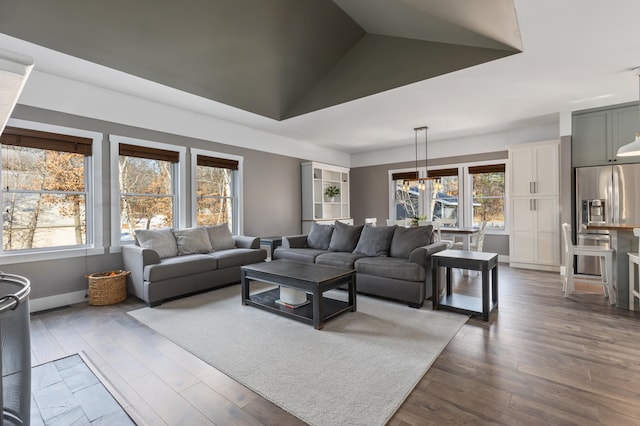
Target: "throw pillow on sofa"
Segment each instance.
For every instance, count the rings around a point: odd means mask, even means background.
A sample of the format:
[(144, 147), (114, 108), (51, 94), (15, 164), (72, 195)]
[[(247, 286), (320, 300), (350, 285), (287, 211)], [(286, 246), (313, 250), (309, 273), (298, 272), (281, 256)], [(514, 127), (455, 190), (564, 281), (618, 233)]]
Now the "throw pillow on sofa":
[(377, 226), (365, 225), (362, 232), (356, 247), (353, 253), (369, 256), (388, 256), (391, 242), (396, 226)]
[(176, 240), (172, 231), (169, 227), (164, 229), (146, 230), (136, 230), (135, 233), (136, 240), (139, 246), (156, 251), (161, 259), (170, 257), (174, 257), (178, 255), (178, 250)]
[(411, 251), (418, 247), (422, 247), (431, 244), (432, 238), (432, 225), (426, 225), (428, 226), (411, 227), (407, 228), (403, 227), (397, 227), (392, 238), (390, 248), (390, 256), (398, 258), (409, 258)]
[(364, 225), (354, 226), (337, 221), (335, 223), (335, 228), (333, 232), (329, 246), (329, 251), (354, 252)]
[(219, 225), (205, 227), (208, 233), (209, 237), (213, 250), (222, 250), (236, 248), (235, 241), (233, 238), (230, 230), (227, 223), (224, 223)]
[(178, 255), (183, 255), (203, 253), (207, 253), (213, 250), (207, 230), (201, 226), (196, 228), (192, 228), (173, 230), (177, 245)]
[(313, 222), (307, 237), (307, 244), (310, 248), (322, 250), (327, 250), (329, 247), (334, 229), (334, 225), (323, 225)]

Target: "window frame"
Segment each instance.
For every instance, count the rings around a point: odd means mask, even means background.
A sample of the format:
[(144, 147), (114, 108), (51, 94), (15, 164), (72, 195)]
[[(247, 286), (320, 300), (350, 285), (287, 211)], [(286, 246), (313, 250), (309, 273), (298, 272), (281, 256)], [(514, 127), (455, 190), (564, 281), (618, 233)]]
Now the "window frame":
[(467, 197), (465, 198), (464, 211), (464, 216), (465, 224), (469, 224), (470, 227), (473, 223), (473, 187), (472, 174), (468, 172), (470, 167), (491, 165), (504, 164), (505, 168), (505, 185), (504, 208), (504, 229), (487, 228), (484, 234), (501, 235), (508, 235), (509, 231), (509, 222), (508, 207), (509, 203), (508, 178), (507, 174), (508, 166), (508, 159), (497, 159), (477, 162), (464, 163), (464, 178), (465, 186), (469, 189)]
[[(509, 170), (508, 163), (508, 159), (496, 159), (464, 163), (448, 164), (443, 164), (428, 167), (429, 171), (435, 170), (458, 168), (459, 187), (458, 202), (459, 208), (458, 213), (459, 227), (468, 227), (472, 225), (473, 221), (473, 203), (472, 178), (469, 172), (469, 167), (500, 164), (504, 164), (505, 168), (505, 202), (504, 209), (505, 225), (504, 229), (487, 229), (485, 234), (502, 235), (508, 235), (510, 227), (509, 218), (509, 180), (508, 176)], [(392, 176), (397, 173), (415, 172), (415, 167), (411, 168), (405, 168), (388, 170), (388, 193), (389, 219), (396, 219), (395, 215), (394, 194), (395, 190), (394, 181)], [(420, 211), (424, 213), (424, 199), (420, 199)], [(425, 166), (417, 168), (421, 176), (424, 176)]]
[(185, 161), (187, 148), (183, 146), (169, 144), (123, 136), (110, 134), (109, 136), (110, 166), (111, 177), (110, 181), (111, 189), (111, 204), (110, 208), (111, 224), (111, 244), (109, 250), (110, 253), (120, 253), (122, 245), (134, 244), (134, 241), (121, 241), (120, 237), (121, 233), (120, 201), (121, 197), (120, 188), (119, 163), (119, 145), (122, 144), (132, 145), (178, 152), (179, 159), (177, 163), (173, 163), (172, 190), (174, 198), (174, 218), (173, 227), (182, 228), (186, 227), (186, 168)]
[(85, 138), (92, 140), (92, 155), (85, 157), (86, 207), (86, 243), (82, 245), (46, 248), (37, 249), (37, 251), (1, 252), (0, 257), (0, 265), (52, 260), (66, 258), (81, 257), (91, 255), (101, 255), (105, 253), (103, 230), (103, 217), (101, 209), (102, 191), (102, 145), (103, 137), (102, 133), (67, 127), (47, 124), (18, 119), (8, 119), (7, 126), (30, 130), (54, 133)]
[(243, 204), (243, 167), (244, 157), (220, 152), (206, 150), (195, 148), (190, 148), (191, 193), (191, 222), (192, 226), (197, 226), (197, 184), (196, 180), (197, 174), (197, 155), (209, 157), (214, 157), (238, 162), (238, 169), (233, 171), (232, 175), (233, 183), (233, 212), (234, 220), (232, 226), (232, 234), (237, 235), (243, 235), (244, 229)]

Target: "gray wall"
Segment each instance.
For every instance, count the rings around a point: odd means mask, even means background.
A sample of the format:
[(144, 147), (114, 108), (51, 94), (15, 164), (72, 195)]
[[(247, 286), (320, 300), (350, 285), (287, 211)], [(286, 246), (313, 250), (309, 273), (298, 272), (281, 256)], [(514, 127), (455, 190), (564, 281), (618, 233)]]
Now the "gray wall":
[[(396, 163), (354, 168), (350, 170), (351, 184), (351, 214), (356, 224), (363, 224), (366, 217), (376, 217), (379, 224), (384, 224), (389, 215), (388, 172), (392, 170), (415, 167), (415, 162)], [(442, 166), (491, 160), (505, 159), (509, 157), (507, 151), (501, 151), (474, 155), (429, 159), (429, 166)], [(484, 244), (484, 250), (502, 255), (509, 255), (509, 240), (508, 235), (496, 235), (486, 234)], [(418, 166), (424, 166), (423, 162)]]
[[(103, 209), (105, 245), (109, 245), (110, 227), (110, 190), (108, 133), (117, 135), (226, 153), (244, 157), (244, 234), (255, 236), (286, 235), (298, 234), (301, 230), (301, 206), (300, 159), (288, 157), (217, 143), (174, 135), (36, 108), (19, 105), (14, 109), (13, 118), (104, 133), (103, 146), (104, 150), (103, 173)], [(121, 254), (117, 253), (56, 260), (2, 265), (2, 271), (24, 276), (30, 279), (32, 284), (31, 299), (85, 290), (87, 286), (86, 274), (122, 268)], [(190, 219), (190, 210), (186, 213)]]

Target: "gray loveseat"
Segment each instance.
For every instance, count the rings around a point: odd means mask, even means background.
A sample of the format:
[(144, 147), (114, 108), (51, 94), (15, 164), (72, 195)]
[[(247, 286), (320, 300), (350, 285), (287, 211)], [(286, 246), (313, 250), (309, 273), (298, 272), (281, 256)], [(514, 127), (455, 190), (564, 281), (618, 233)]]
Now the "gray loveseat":
[(431, 255), (447, 248), (445, 243), (433, 242), (432, 226), (409, 228), (393, 226), (352, 226), (338, 222), (333, 225), (319, 225), (314, 223), (308, 235), (283, 236), (282, 246), (274, 250), (274, 258), (356, 269), (356, 286), (358, 292), (402, 301), (415, 308), (421, 307), (426, 299), (431, 297), (432, 291)]
[(122, 247), (124, 268), (132, 273), (128, 276), (128, 292), (145, 301), (148, 306), (156, 306), (167, 300), (240, 282), (240, 266), (260, 262), (266, 260), (266, 251), (261, 249), (258, 238), (242, 236), (232, 236), (227, 225), (223, 225), (175, 230), (168, 229), (136, 231), (136, 245), (127, 245)]

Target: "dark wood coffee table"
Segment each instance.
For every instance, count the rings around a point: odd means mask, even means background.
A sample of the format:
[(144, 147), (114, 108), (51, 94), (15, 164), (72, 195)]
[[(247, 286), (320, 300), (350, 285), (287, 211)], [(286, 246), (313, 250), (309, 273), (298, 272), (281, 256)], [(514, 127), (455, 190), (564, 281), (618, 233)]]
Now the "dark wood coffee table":
[[(355, 270), (322, 265), (295, 262), (283, 259), (273, 261), (241, 266), (242, 304), (252, 306), (299, 321), (313, 325), (315, 329), (322, 329), (325, 321), (347, 311), (356, 312), (356, 291)], [(253, 280), (300, 290), (306, 292), (310, 303), (296, 308), (287, 307), (275, 302), (280, 298), (280, 289), (276, 288), (255, 294), (250, 294), (250, 284)], [(338, 300), (322, 296), (324, 292), (344, 285), (348, 285), (348, 302)]]

